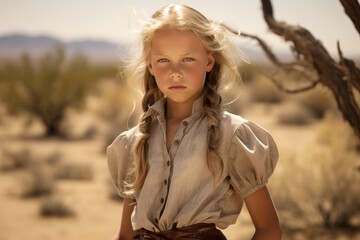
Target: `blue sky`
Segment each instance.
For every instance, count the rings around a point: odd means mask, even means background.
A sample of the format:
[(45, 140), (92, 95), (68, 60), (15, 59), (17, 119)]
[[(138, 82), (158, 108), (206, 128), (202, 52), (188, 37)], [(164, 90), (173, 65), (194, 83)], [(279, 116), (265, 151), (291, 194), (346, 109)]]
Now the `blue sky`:
[[(32, 35), (47, 34), (52, 35), (66, 41), (71, 40), (76, 40), (90, 37), (118, 42), (127, 39), (132, 39), (136, 36), (136, 32), (141, 26), (140, 22), (166, 3), (183, 3), (195, 8), (211, 19), (223, 21), (242, 31), (259, 35), (266, 39), (275, 50), (286, 49), (287, 45), (269, 31), (262, 17), (260, 0), (221, 0), (217, 1), (203, 0), (184, 0), (180, 1), (152, 0), (63, 0), (0, 0), (0, 35), (18, 32), (23, 32)], [(338, 0), (272, 0), (276, 18), (292, 24), (298, 24), (310, 30), (326, 47), (332, 54), (336, 54), (336, 40), (340, 41), (343, 50), (346, 56), (360, 55), (360, 39), (359, 35), (346, 15)], [(137, 12), (135, 16), (133, 9)]]

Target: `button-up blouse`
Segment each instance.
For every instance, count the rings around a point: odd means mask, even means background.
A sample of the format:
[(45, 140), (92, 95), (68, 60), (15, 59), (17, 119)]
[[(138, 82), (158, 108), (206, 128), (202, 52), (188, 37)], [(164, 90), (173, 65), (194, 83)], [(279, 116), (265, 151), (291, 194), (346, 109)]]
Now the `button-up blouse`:
[(165, 99), (161, 99), (148, 109), (145, 117), (152, 117), (154, 122), (149, 140), (149, 148), (147, 158), (149, 169), (142, 188), (137, 194), (129, 196), (125, 192), (125, 179), (134, 157), (132, 148), (138, 134), (138, 127), (133, 128), (120, 134), (107, 149), (107, 157), (110, 174), (120, 196), (133, 198), (137, 201), (131, 218), (133, 229), (144, 228), (154, 232), (169, 230), (174, 226), (181, 227), (199, 223), (214, 223), (221, 229), (235, 223), (243, 205), (243, 199), (266, 184), (275, 167), (278, 157), (278, 150), (272, 137), (266, 130), (255, 123), (224, 111), (221, 116), (220, 129), (221, 136), (219, 150), (223, 163), (223, 171), (218, 171), (218, 176), (214, 178), (207, 165), (207, 120), (202, 111), (202, 103), (199, 99), (194, 103), (191, 116), (183, 120), (168, 151), (166, 147), (166, 125), (164, 111)]

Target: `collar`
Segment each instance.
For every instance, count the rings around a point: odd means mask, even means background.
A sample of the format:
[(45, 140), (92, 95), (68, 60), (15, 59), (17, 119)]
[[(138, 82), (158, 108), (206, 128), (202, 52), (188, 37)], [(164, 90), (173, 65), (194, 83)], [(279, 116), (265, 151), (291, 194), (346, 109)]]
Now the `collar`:
[[(146, 118), (150, 116), (159, 115), (164, 117), (165, 119), (165, 111), (166, 97), (162, 98), (156, 102), (151, 106), (148, 109), (144, 116), (144, 118)], [(201, 95), (201, 97), (194, 101), (192, 108), (192, 114), (190, 117), (190, 118), (194, 118), (199, 116), (202, 115), (203, 111), (202, 104), (203, 106), (203, 98)]]

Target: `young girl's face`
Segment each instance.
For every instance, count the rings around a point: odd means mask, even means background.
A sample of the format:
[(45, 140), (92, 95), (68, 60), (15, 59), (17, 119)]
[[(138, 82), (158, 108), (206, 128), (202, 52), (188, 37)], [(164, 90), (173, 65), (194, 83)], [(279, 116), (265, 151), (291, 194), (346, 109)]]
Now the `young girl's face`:
[(148, 66), (149, 71), (155, 78), (158, 87), (162, 93), (172, 101), (179, 103), (191, 103), (201, 96), (204, 85), (207, 72), (211, 71), (215, 61), (213, 56), (205, 49), (200, 40), (192, 31), (180, 31), (174, 28), (163, 28), (155, 32), (152, 40), (150, 62)]

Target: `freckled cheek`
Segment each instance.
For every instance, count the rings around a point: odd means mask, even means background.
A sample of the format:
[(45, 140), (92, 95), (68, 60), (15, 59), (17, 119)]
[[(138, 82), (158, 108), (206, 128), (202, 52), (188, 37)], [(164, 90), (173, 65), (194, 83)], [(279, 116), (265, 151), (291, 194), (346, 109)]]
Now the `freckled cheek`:
[(198, 68), (193, 68), (188, 71), (184, 71), (187, 76), (191, 76), (193, 78), (197, 79), (201, 81), (201, 80), (205, 80), (206, 72), (202, 71)]
[(155, 77), (158, 78), (162, 78), (166, 76), (167, 75), (168, 75), (169, 70), (167, 68), (161, 67), (157, 67), (153, 69)]
[(196, 66), (184, 66), (181, 70), (184, 75), (189, 76), (196, 77), (200, 77), (204, 74), (199, 70), (200, 68)]

